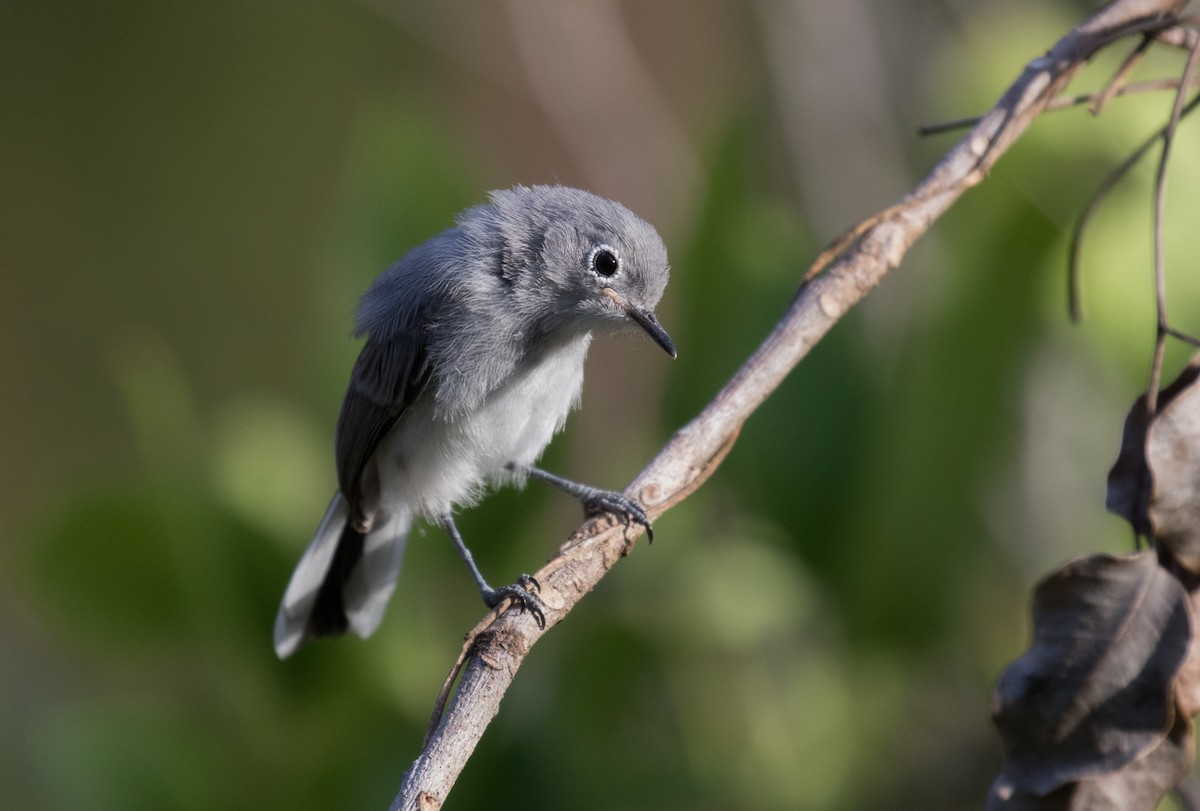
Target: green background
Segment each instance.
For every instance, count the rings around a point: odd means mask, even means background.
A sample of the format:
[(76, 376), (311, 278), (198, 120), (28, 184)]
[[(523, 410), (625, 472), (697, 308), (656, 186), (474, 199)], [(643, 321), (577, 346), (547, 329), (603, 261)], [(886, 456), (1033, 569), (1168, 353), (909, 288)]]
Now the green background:
[[(583, 406), (544, 458), (552, 471), (619, 489), (724, 383), (780, 316), (812, 256), (845, 226), (897, 200), (958, 137), (916, 138), (916, 126), (981, 111), (1093, 4), (859, 2), (359, 2), (61, 3), (18, 0), (0, 5), (0, 805), (12, 809), (384, 808), (416, 753), (440, 682), (482, 608), (450, 545), (436, 528), (414, 533), (396, 596), (376, 637), (313, 644), (281, 664), (269, 644), (278, 599), (333, 490), (332, 429), (356, 345), (348, 336), (356, 298), (380, 269), (498, 186), (561, 181), (621, 200), (659, 226), (672, 254), (673, 276), (659, 314), (681, 350), (674, 363), (645, 340), (600, 341), (593, 348)], [(978, 808), (1001, 761), (988, 713), (993, 682), (1026, 643), (1028, 591), (1037, 579), (1074, 554), (1129, 549), (1129, 530), (1103, 511), (1104, 482), (1126, 410), (1147, 379), (1153, 332), (1149, 164), (1116, 189), (1085, 244), (1085, 324), (1066, 323), (1065, 235), (1102, 175), (1166, 118), (1169, 94), (1119, 100), (1097, 120), (1080, 109), (1046, 116), (817, 349), (753, 418), (714, 479), (656, 524), (656, 544), (640, 546), (534, 650), (448, 802), (448, 808), (713, 809)], [(540, 566), (579, 520), (575, 503), (538, 485), (490, 497), (460, 520), (484, 571), (499, 582)], [(1185, 125), (1171, 173), (1168, 256), (1174, 324), (1194, 331), (1200, 278), (1187, 268), (1194, 249), (1198, 136)], [(1137, 77), (1176, 75), (1182, 56), (1156, 54)], [(1098, 86), (1124, 51), (1100, 59), (1075, 88)], [(1167, 378), (1187, 354), (1172, 348)]]

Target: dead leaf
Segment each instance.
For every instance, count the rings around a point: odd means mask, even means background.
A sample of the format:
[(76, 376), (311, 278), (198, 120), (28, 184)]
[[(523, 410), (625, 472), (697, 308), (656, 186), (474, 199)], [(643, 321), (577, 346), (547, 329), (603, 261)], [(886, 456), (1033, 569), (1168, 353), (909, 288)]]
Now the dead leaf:
[(1097, 778), (1087, 779), (1065, 785), (1041, 797), (1007, 788), (999, 779), (993, 786), (987, 806), (987, 811), (1154, 811), (1168, 791), (1187, 773), (1194, 756), (1194, 738), (1192, 721), (1179, 715), (1170, 733), (1152, 750), (1115, 771)]
[(1200, 385), (1194, 385), (1200, 373), (1200, 360), (1195, 359), (1168, 389), (1171, 393), (1169, 399), (1164, 391), (1164, 400), (1149, 427), (1146, 445), (1146, 455), (1153, 485), (1148, 510), (1150, 533), (1157, 543), (1168, 549), (1176, 560), (1194, 574), (1200, 573)]
[(1177, 579), (1160, 566), (1152, 551), (1126, 556), (1095, 555), (1075, 560), (1044, 580), (1035, 591), (1033, 606), (1033, 639), (1027, 652), (1005, 670), (995, 691), (993, 717), (1004, 743), (1005, 764), (992, 795), (1044, 797), (1071, 783), (1110, 774), (1148, 753), (1165, 739), (1175, 720), (1173, 684), (1191, 642), (1188, 597)]
[(1137, 535), (1148, 536), (1150, 531), (1147, 511), (1150, 489), (1150, 475), (1146, 461), (1145, 448), (1148, 417), (1146, 409), (1146, 398), (1143, 394), (1133, 405), (1126, 417), (1119, 454), (1108, 474), (1105, 505), (1107, 510), (1122, 517), (1131, 524)]
[(1176, 675), (1174, 691), (1176, 705), (1179, 713), (1187, 718), (1194, 718), (1200, 711), (1200, 634), (1195, 633), (1200, 626), (1200, 592), (1192, 590), (1189, 594), (1190, 618), (1193, 632), (1187, 656)]
[[(1157, 411), (1152, 420), (1148, 415), (1145, 395), (1138, 398), (1126, 417), (1119, 455), (1108, 475), (1105, 508), (1127, 520), (1139, 535), (1150, 536), (1154, 534), (1149, 511), (1151, 499), (1156, 490), (1152, 466), (1148, 461), (1148, 434), (1156, 433), (1153, 427), (1169, 410), (1174, 400), (1182, 393), (1195, 388), (1193, 384), (1200, 375), (1200, 355), (1197, 355), (1172, 383), (1159, 392)], [(1162, 437), (1157, 440), (1159, 457), (1170, 460), (1178, 451), (1176, 444), (1183, 434), (1190, 434), (1193, 441), (1182, 451), (1192, 460), (1191, 468), (1183, 467), (1188, 487), (1195, 488), (1197, 446), (1195, 428), (1198, 421), (1195, 394), (1190, 393), (1180, 415), (1170, 420), (1179, 423), (1166, 428)], [(1164, 474), (1171, 475), (1170, 469), (1164, 468)]]
[(1194, 741), (1193, 724), (1189, 718), (1177, 715), (1175, 724), (1168, 735), (1151, 751), (1115, 772), (1096, 779), (1080, 781), (1069, 808), (1081, 811), (1153, 811), (1158, 808), (1162, 799), (1187, 773), (1194, 757)]

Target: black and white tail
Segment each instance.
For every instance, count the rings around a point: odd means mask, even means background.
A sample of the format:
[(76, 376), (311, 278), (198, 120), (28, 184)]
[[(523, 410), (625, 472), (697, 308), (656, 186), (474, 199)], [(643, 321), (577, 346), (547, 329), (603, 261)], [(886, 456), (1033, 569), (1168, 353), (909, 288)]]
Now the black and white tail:
[(275, 651), (280, 658), (287, 658), (306, 638), (341, 634), (351, 630), (363, 639), (370, 636), (379, 625), (396, 583), (412, 518), (409, 509), (394, 509), (366, 534), (358, 532), (348, 521), (349, 509), (346, 501), (339, 492), (334, 497), (311, 542), (293, 573), (276, 619), (274, 634)]

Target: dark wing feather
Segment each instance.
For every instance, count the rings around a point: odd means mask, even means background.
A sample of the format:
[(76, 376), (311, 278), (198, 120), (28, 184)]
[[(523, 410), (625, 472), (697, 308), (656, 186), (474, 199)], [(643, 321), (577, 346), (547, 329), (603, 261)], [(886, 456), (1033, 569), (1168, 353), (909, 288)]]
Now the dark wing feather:
[(350, 522), (361, 533), (369, 530), (378, 503), (378, 479), (371, 461), (382, 440), (428, 383), (431, 371), (424, 335), (415, 330), (384, 338), (371, 335), (365, 344), (354, 367), (338, 421), (336, 436), (336, 455), (339, 486), (350, 507)]

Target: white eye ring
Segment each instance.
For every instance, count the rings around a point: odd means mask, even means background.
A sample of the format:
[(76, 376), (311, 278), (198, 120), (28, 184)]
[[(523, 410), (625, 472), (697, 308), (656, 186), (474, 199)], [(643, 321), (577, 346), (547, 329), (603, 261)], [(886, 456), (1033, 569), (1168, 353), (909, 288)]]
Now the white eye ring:
[(590, 270), (600, 276), (607, 278), (613, 277), (620, 271), (621, 263), (618, 251), (614, 248), (606, 244), (601, 244), (592, 249), (588, 256), (587, 265)]

